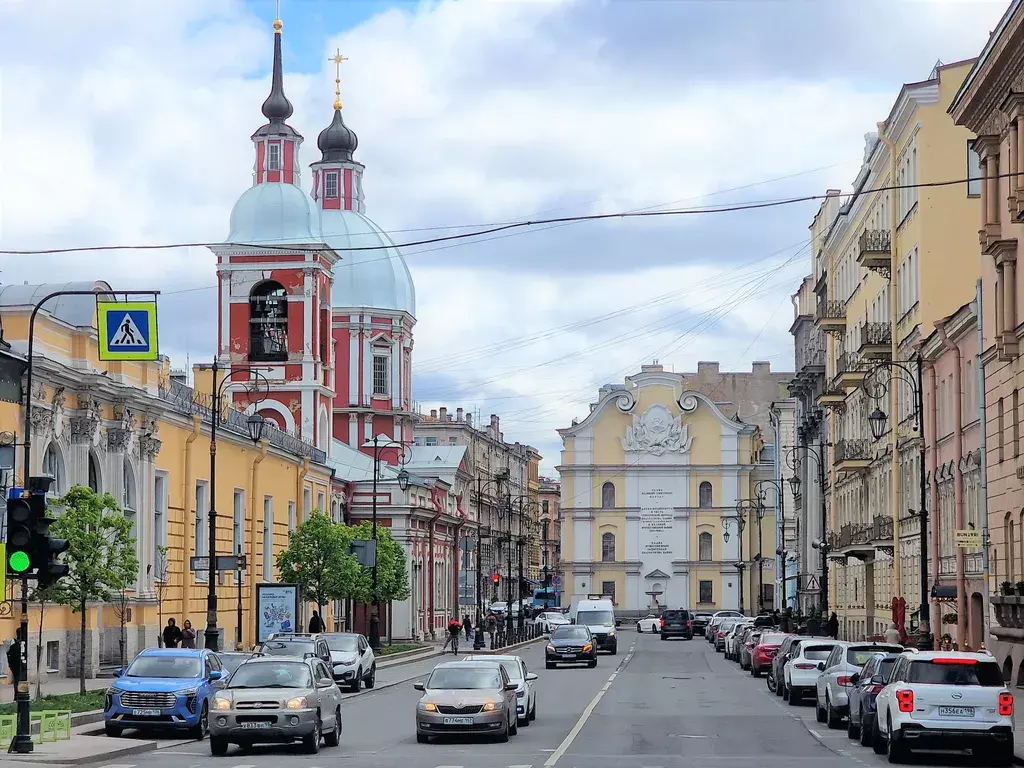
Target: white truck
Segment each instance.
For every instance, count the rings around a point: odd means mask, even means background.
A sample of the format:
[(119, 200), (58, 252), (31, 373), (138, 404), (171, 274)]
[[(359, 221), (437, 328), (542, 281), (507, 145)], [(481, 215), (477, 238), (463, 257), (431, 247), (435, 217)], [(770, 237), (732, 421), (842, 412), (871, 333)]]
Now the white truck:
[(617, 654), (617, 639), (615, 627), (614, 608), (612, 601), (606, 597), (596, 596), (589, 596), (586, 600), (581, 599), (571, 607), (569, 615), (570, 623), (586, 626), (594, 637), (597, 649), (608, 651), (612, 656)]

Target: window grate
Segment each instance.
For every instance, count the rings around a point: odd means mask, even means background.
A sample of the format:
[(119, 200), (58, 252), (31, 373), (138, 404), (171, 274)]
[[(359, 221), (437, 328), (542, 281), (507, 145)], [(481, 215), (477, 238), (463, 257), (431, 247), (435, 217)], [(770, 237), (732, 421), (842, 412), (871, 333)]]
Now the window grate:
[(325, 196), (328, 198), (338, 198), (339, 194), (338, 173), (336, 172), (328, 172), (325, 176)]
[(390, 357), (386, 355), (375, 354), (373, 357), (373, 395), (380, 396), (386, 397), (390, 395)]

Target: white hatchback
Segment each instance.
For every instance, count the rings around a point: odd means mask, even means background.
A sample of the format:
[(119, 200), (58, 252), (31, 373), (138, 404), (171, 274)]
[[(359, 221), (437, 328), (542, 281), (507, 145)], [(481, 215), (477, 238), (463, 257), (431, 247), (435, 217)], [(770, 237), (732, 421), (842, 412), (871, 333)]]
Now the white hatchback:
[(556, 627), (571, 624), (566, 615), (560, 612), (549, 611), (538, 614), (533, 623), (540, 625), (542, 633), (550, 633)]
[(788, 700), (791, 706), (795, 706), (805, 697), (811, 694), (816, 688), (818, 677), (824, 669), (824, 663), (837, 643), (833, 640), (809, 640), (800, 644), (795, 655), (784, 666), (784, 681), (783, 698)]

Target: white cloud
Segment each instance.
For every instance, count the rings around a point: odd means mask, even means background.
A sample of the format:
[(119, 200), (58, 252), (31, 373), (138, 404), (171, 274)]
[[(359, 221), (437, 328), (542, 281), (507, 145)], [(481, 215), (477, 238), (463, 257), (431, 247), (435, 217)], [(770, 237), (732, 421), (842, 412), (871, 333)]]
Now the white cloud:
[[(1006, 3), (899, 6), (900, 29), (881, 28), (871, 9), (850, 3), (839, 29), (823, 24), (814, 35), (746, 28), (742, 5), (630, 4), (639, 25), (714, 47), (745, 69), (718, 76), (693, 43), (636, 42), (618, 16), (624, 5), (569, 2), (437, 2), (385, 12), (354, 29), (295, 30), (286, 21), (285, 34), (323, 48), (324, 70), (315, 75), (286, 74), (286, 90), (297, 111), (291, 123), (306, 136), (302, 162), (316, 159), (315, 137), (330, 118), (334, 74), (325, 61), (338, 45), (350, 59), (342, 73), (346, 120), (359, 134), (369, 211), (388, 230), (511, 219), (550, 209), (558, 215), (628, 209), (684, 200), (693, 205), (713, 191), (828, 165), (840, 166), (792, 182), (802, 193), (844, 184), (853, 177), (866, 133), (886, 114), (902, 82), (922, 79), (934, 60), (976, 54)], [(9, 247), (207, 240), (224, 237), (231, 204), (250, 182), (252, 151), (248, 136), (259, 126), (271, 51), (270, 19), (256, 19), (236, 0), (112, 0), (85, 4), (41, 0), (0, 4), (6, 44), (1, 52), (0, 241)], [(422, 362), (422, 400), (474, 403), (504, 415), (506, 436), (542, 445), (548, 469), (557, 461), (555, 428), (584, 413), (599, 377), (622, 374), (650, 355), (682, 370), (704, 357), (745, 368), (751, 359), (774, 356), (775, 367), (787, 367), (788, 286), (740, 305), (726, 321), (680, 344), (681, 327), (658, 328), (659, 312), (699, 311), (699, 301), (722, 301), (725, 294), (707, 291), (609, 323), (547, 337), (491, 355), (466, 354), (437, 370), (441, 355), (536, 332), (639, 302), (732, 269), (718, 250), (726, 240), (751, 260), (805, 237), (808, 215), (778, 208), (769, 220), (738, 216), (656, 223), (584, 225), (411, 255), (420, 308), (415, 359)], [(213, 283), (213, 258), (203, 248), (163, 252), (2, 259), (4, 281), (102, 277), (127, 288), (157, 284), (167, 289)], [(211, 354), (215, 293), (201, 292), (165, 296), (163, 338), (174, 353)], [(844, 49), (869, 51), (837, 67), (828, 41), (844, 36)], [(747, 200), (781, 196), (783, 186), (737, 192)], [(573, 353), (619, 334), (623, 337), (586, 355)], [(800, 61), (798, 69), (770, 66), (775, 58)], [(762, 42), (731, 54), (750, 35)], [(436, 233), (397, 233), (398, 242)]]

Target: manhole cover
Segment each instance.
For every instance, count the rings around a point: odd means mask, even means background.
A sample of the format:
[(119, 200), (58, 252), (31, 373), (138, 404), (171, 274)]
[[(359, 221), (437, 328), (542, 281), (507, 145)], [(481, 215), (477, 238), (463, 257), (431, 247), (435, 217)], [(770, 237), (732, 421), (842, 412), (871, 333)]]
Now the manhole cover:
[(687, 680), (696, 679), (703, 680), (706, 678), (703, 676), (663, 676), (662, 680), (663, 679), (670, 680)]

